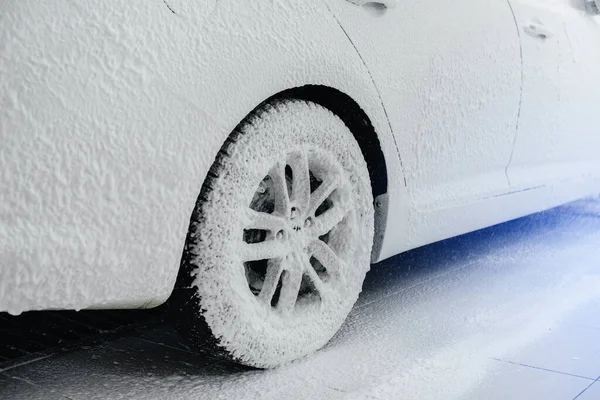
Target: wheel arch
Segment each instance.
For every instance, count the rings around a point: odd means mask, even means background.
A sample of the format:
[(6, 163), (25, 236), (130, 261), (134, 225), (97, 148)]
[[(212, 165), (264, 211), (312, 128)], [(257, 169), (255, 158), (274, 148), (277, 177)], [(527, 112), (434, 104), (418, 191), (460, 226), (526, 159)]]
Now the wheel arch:
[[(272, 95), (256, 106), (248, 115), (250, 115), (267, 104), (284, 99), (295, 99), (309, 101), (320, 105), (326, 108), (341, 119), (350, 130), (358, 143), (368, 168), (374, 203), (375, 230), (370, 260), (374, 263), (378, 261), (380, 257), (386, 230), (388, 215), (388, 169), (385, 155), (382, 148), (379, 135), (365, 110), (349, 95), (331, 86), (315, 84), (307, 84), (286, 89)], [(244, 123), (244, 118), (240, 123)]]
[(367, 164), (374, 199), (383, 194), (387, 193), (388, 183), (387, 168), (379, 137), (373, 126), (369, 117), (356, 101), (346, 94), (334, 88), (322, 85), (305, 85), (281, 91), (264, 101), (267, 103), (278, 99), (293, 98), (313, 102), (326, 108), (339, 117), (351, 131), (358, 143)]

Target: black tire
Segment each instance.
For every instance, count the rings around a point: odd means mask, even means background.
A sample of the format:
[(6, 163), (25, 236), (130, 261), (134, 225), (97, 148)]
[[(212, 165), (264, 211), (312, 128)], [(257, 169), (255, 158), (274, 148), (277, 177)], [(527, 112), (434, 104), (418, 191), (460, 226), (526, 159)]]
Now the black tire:
[(171, 312), (178, 330), (200, 350), (225, 359), (260, 368), (275, 367), (308, 354), (322, 347), (338, 330), (358, 297), (369, 264), (373, 235), (373, 213), (371, 188), (367, 167), (357, 142), (342, 121), (328, 110), (314, 103), (296, 100), (283, 100), (264, 106), (247, 117), (229, 137), (216, 158), (203, 185), (192, 216), (175, 290), (170, 299)]

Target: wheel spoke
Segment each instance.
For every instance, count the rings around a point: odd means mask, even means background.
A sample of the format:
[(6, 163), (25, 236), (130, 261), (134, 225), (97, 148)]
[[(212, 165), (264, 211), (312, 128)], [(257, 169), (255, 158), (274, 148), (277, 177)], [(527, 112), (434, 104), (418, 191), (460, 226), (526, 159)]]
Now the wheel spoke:
[(255, 229), (266, 230), (270, 231), (277, 232), (285, 228), (286, 224), (284, 219), (276, 215), (266, 213), (257, 211), (249, 208), (247, 211), (247, 216), (248, 220), (246, 224), (245, 229)]
[(310, 196), (310, 180), (308, 159), (306, 153), (302, 151), (294, 153), (291, 155), (288, 161), (293, 173), (292, 186), (292, 194), (291, 199), (295, 206), (299, 207), (304, 212), (308, 208)]
[(270, 260), (267, 267), (267, 270), (263, 286), (259, 295), (259, 299), (266, 303), (270, 305), (272, 299), (278, 285), (282, 271), (282, 265), (281, 260)]
[(310, 196), (309, 206), (307, 213), (308, 216), (314, 216), (314, 214), (318, 208), (331, 194), (337, 187), (338, 183), (336, 179), (332, 179), (322, 182), (321, 184)]
[(285, 171), (286, 163), (278, 163), (270, 170), (269, 175), (273, 182), (274, 193), (275, 203), (275, 210), (281, 215), (287, 216), (289, 212), (290, 206), (290, 201), (288, 193)]
[(320, 240), (316, 239), (311, 242), (309, 246), (309, 254), (317, 259), (323, 266), (329, 274), (337, 274), (344, 267), (344, 263), (333, 251), (327, 244)]
[(321, 236), (326, 234), (332, 230), (336, 226), (346, 217), (350, 210), (349, 210), (337, 203), (335, 203), (332, 207), (319, 216), (314, 219), (314, 225), (312, 229), (314, 236)]
[(255, 243), (247, 243), (243, 242), (240, 250), (242, 261), (250, 261), (267, 260), (284, 256), (289, 251), (289, 247), (287, 243), (274, 239)]
[(302, 278), (302, 271), (296, 268), (290, 268), (289, 270), (285, 270), (282, 276), (282, 284), (279, 298), (277, 308), (285, 312), (290, 312), (294, 307), (300, 290)]
[(312, 283), (319, 294), (323, 298), (326, 294), (326, 290), (324, 282), (321, 279), (310, 262), (310, 258), (306, 257), (305, 268), (305, 272), (309, 277)]

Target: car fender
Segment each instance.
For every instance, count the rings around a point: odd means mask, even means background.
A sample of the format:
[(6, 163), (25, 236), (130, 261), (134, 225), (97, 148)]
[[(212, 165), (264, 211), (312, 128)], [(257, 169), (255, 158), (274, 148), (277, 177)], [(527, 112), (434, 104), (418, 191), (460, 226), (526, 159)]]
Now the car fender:
[(45, 2), (23, 0), (0, 3), (0, 90), (2, 101), (0, 112), (0, 188), (0, 309), (14, 313), (35, 309), (69, 309), (156, 306), (167, 299), (174, 285), (192, 210), (205, 177), (221, 145), (238, 123), (262, 101), (281, 91), (308, 84), (333, 87), (352, 97), (370, 118), (380, 140), (388, 172), (390, 203), (404, 195), (401, 168), (384, 109), (368, 70), (338, 24), (321, 2), (242, 2), (230, 0), (207, 2), (211, 7), (192, 8), (187, 2), (111, 0), (102, 2), (54, 0)]

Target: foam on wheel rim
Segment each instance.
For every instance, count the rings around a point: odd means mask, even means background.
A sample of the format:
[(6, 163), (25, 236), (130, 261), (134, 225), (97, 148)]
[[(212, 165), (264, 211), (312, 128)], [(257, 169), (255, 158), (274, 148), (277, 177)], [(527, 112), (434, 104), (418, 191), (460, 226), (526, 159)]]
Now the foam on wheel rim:
[(255, 367), (273, 367), (290, 361), (319, 349), (335, 334), (355, 303), (368, 268), (373, 237), (373, 213), (371, 189), (367, 167), (359, 147), (352, 134), (340, 119), (322, 106), (303, 101), (285, 100), (266, 106), (249, 116), (232, 134), (217, 157), (205, 182), (193, 215), (176, 288), (171, 301), (178, 313), (176, 324), (196, 345), (215, 354)]

